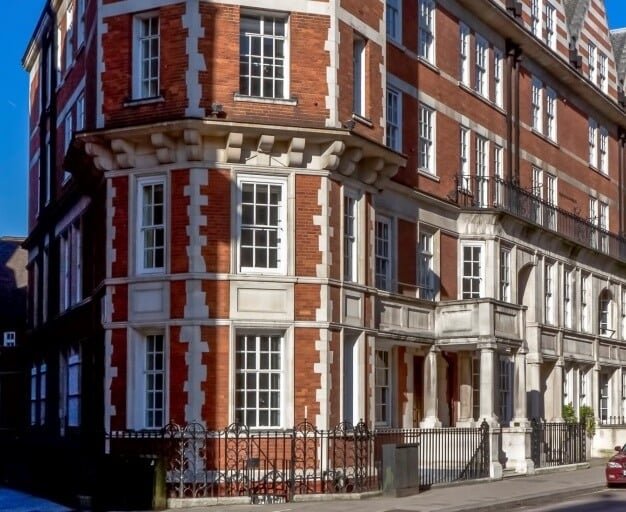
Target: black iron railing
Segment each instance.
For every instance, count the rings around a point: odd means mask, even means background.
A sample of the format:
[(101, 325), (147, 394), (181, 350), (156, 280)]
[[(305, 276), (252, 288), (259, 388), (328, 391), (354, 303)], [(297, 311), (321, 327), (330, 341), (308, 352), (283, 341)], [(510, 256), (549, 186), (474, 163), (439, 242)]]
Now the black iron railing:
[(598, 420), (599, 425), (604, 426), (626, 426), (626, 416), (607, 416), (605, 417), (600, 417)]
[(585, 219), (571, 212), (562, 209), (541, 197), (537, 191), (524, 189), (518, 185), (499, 178), (468, 176), (457, 176), (456, 181), (456, 202), (460, 207), (470, 209), (492, 209), (504, 211), (519, 218), (548, 230), (579, 244), (621, 260), (626, 259), (626, 238), (614, 234), (603, 228), (605, 221), (598, 219)]
[(532, 459), (536, 468), (558, 466), (586, 462), (586, 431), (584, 423), (546, 422), (542, 420), (532, 419), (531, 445)]
[(397, 444), (417, 444), (419, 456), (418, 464), (420, 476), (420, 486), (426, 488), (436, 484), (484, 478), (489, 477), (489, 425), (484, 421), (481, 426), (476, 428), (425, 428), (403, 429), (377, 429), (375, 434), (376, 448), (376, 460), (381, 460), (382, 445), (390, 443)]

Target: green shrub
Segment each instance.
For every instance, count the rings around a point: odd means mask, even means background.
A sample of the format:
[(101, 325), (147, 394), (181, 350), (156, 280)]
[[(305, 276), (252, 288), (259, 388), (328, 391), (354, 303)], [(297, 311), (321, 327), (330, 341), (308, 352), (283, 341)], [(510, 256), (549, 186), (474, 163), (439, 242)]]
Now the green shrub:
[(563, 406), (562, 412), (562, 416), (565, 422), (570, 424), (578, 422), (577, 421), (575, 409), (572, 403), (571, 402)]
[(593, 437), (595, 433), (595, 415), (593, 409), (586, 405), (580, 407), (579, 413), (580, 421), (585, 425), (585, 429), (588, 437)]

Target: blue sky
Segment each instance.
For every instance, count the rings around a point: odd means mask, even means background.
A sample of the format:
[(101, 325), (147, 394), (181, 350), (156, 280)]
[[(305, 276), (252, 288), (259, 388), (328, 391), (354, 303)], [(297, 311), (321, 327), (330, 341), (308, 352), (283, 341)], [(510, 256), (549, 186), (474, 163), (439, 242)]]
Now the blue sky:
[[(0, 84), (0, 236), (6, 235), (23, 236), (27, 235), (27, 172), (28, 150), (28, 102), (28, 77), (21, 67), (21, 59), (44, 4), (44, 0), (4, 0), (2, 16), (4, 20), (0, 34), (0, 48), (2, 48), (3, 76)], [(606, 0), (606, 4), (611, 28), (626, 27), (626, 2), (622, 0)]]

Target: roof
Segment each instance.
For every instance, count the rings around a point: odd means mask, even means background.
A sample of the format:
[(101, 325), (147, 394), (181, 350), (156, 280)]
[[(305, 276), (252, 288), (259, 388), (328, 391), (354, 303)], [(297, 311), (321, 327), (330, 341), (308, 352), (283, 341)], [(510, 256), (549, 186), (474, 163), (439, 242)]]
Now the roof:
[(570, 37), (573, 38), (578, 39), (580, 32), (582, 28), (586, 13), (589, 6), (590, 0), (563, 0), (563, 2), (566, 18), (567, 25)]
[(610, 33), (610, 38), (612, 43), (618, 80), (619, 82), (623, 81), (626, 73), (626, 27), (621, 29), (613, 30)]

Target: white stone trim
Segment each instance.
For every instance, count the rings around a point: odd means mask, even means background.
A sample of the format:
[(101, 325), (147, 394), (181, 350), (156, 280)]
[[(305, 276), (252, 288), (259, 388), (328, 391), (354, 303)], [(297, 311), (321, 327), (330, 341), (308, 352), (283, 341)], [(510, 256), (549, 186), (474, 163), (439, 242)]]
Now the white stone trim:
[(199, 40), (205, 36), (205, 32), (201, 22), (201, 15), (199, 5), (199, 0), (186, 0), (186, 10), (183, 16), (183, 27), (188, 29), (188, 36), (186, 42), (186, 48), (188, 59), (188, 64), (186, 72), (186, 78), (188, 105), (185, 111), (185, 116), (190, 117), (199, 117), (201, 118), (205, 116), (205, 109), (200, 107), (200, 102), (202, 98), (202, 86), (199, 79), (199, 71), (206, 71), (206, 65), (203, 54), (199, 50)]

